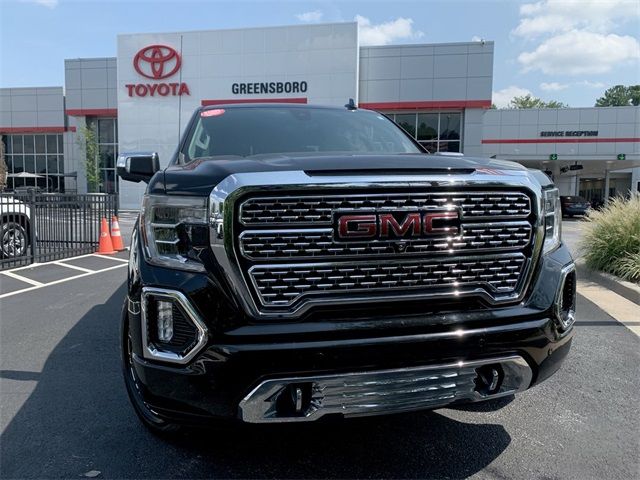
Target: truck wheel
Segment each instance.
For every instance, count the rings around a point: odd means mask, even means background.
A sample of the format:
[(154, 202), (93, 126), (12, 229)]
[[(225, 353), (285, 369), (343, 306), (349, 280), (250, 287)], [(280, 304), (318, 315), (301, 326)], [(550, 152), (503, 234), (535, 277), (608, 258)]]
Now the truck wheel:
[(23, 256), (27, 253), (27, 249), (29, 245), (28, 235), (25, 229), (21, 224), (14, 222), (6, 222), (8, 223), (3, 223), (0, 231), (1, 249), (1, 254), (3, 258), (10, 258)]
[(129, 331), (127, 305), (126, 299), (122, 311), (121, 348), (123, 374), (127, 392), (131, 403), (134, 408), (135, 412), (144, 425), (154, 434), (164, 436), (173, 436), (181, 430), (181, 425), (168, 422), (158, 416), (150, 409), (144, 400), (141, 393), (141, 387), (133, 365), (133, 360), (132, 341)]

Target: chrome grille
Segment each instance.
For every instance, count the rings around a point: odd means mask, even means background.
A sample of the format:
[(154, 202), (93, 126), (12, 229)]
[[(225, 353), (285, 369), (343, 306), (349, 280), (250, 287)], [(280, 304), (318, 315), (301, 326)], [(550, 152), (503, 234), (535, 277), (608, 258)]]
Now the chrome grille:
[(514, 293), (526, 263), (526, 257), (520, 253), (512, 254), (494, 255), (489, 257), (446, 259), (438, 261), (433, 259), (389, 262), (361, 262), (346, 264), (329, 263), (319, 264), (273, 265), (257, 265), (249, 269), (249, 276), (263, 306), (289, 306), (305, 296), (345, 294), (359, 292), (367, 292), (373, 294), (395, 290), (404, 291), (422, 289), (446, 288), (452, 290), (463, 290), (468, 287), (484, 287), (489, 292), (500, 294)]
[(397, 241), (385, 241), (379, 240), (348, 242), (339, 242), (334, 239), (333, 229), (248, 230), (241, 233), (239, 239), (241, 252), (244, 257), (251, 260), (261, 260), (303, 258), (332, 258), (348, 256), (398, 255), (407, 255), (425, 253), (447, 253), (467, 251), (477, 251), (490, 249), (501, 250), (518, 250), (526, 247), (532, 239), (532, 225), (528, 222), (506, 222), (502, 223), (462, 223), (462, 235), (454, 237), (410, 239), (402, 241), (402, 250), (399, 250)]
[(336, 210), (362, 210), (366, 209), (379, 210), (398, 210), (409, 209), (420, 210), (452, 205), (460, 208), (464, 218), (527, 218), (531, 212), (530, 198), (522, 192), (493, 192), (464, 192), (360, 194), (294, 195), (283, 197), (270, 197), (250, 198), (241, 203), (239, 217), (242, 225), (330, 225), (332, 221), (332, 213)]

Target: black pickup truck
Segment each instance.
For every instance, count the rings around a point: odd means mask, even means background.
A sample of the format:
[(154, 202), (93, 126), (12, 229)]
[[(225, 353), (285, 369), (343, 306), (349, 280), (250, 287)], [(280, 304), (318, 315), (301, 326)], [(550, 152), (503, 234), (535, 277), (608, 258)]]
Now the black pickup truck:
[(155, 432), (172, 432), (185, 425), (202, 425), (215, 419), (232, 418), (251, 423), (297, 422), (428, 409), (513, 395), (543, 381), (557, 370), (568, 353), (573, 335), (576, 279), (573, 259), (561, 240), (561, 215), (558, 191), (544, 174), (503, 160), (427, 154), (417, 142), (382, 114), (357, 108), (351, 103), (344, 108), (277, 104), (229, 105), (199, 108), (193, 115), (169, 165), (162, 170), (156, 153), (121, 154), (117, 171), (124, 180), (148, 182), (140, 217), (132, 235), (127, 293), (122, 314), (122, 360), (126, 386), (137, 415)]

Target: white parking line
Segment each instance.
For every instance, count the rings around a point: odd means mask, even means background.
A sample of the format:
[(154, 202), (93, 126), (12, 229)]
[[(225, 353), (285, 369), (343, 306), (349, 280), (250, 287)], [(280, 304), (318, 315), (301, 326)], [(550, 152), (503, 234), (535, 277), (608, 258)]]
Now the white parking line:
[(12, 273), (13, 272), (0, 272), (1, 274), (16, 278), (18, 280), (24, 281), (28, 283), (34, 284), (34, 286), (23, 289), (10, 292), (0, 295), (0, 299), (46, 287), (51, 285), (55, 285), (87, 276), (109, 271), (128, 266), (124, 263), (119, 263), (119, 264), (99, 270), (83, 273), (70, 277), (61, 279), (43, 284), (43, 283), (33, 281)]
[(96, 271), (85, 268), (73, 265), (63, 263), (62, 261), (53, 261), (55, 262), (51, 262), (56, 265), (65, 267), (79, 271), (81, 271), (87, 273), (92, 273)]
[(36, 287), (39, 287), (45, 285), (42, 283), (14, 273), (12, 271), (8, 271), (6, 272), (0, 272), (2, 274), (20, 281), (26, 283), (30, 284)]

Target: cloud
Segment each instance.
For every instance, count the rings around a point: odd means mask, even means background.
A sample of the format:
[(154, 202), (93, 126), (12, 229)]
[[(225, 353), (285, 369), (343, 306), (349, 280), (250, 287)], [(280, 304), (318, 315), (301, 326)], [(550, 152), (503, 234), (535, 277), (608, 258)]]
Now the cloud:
[(571, 85), (567, 84), (563, 84), (556, 82), (551, 82), (549, 83), (543, 82), (540, 84), (540, 88), (545, 91), (558, 91), (563, 90), (569, 87)]
[(577, 82), (577, 85), (580, 85), (585, 86), (591, 88), (596, 88), (601, 89), (606, 87), (608, 85), (603, 82), (599, 82), (599, 81), (594, 82), (586, 80), (584, 80), (580, 82)]
[(471, 42), (481, 42), (483, 40), (480, 36), (474, 35), (473, 37), (472, 35)]
[(319, 10), (313, 10), (315, 11), (310, 11), (295, 15), (298, 20), (306, 23), (310, 23), (319, 22), (323, 16), (323, 12)]
[(510, 86), (501, 90), (492, 92), (492, 103), (496, 105), (497, 108), (503, 108), (507, 107), (511, 99), (517, 96), (524, 96), (531, 93), (531, 91), (525, 88), (514, 86)]
[(58, 0), (22, 0), (23, 2), (28, 3), (32, 3), (52, 9), (58, 6), (58, 2), (59, 4)]
[(386, 45), (401, 39), (417, 39), (423, 37), (424, 33), (413, 29), (413, 19), (400, 17), (394, 20), (373, 25), (369, 19), (360, 15), (356, 15), (355, 20), (358, 22), (360, 43), (362, 45)]
[(539, 70), (546, 74), (555, 75), (569, 75), (602, 74), (610, 71), (621, 64), (640, 59), (640, 44), (637, 39), (630, 36), (621, 36), (614, 34), (603, 34), (577, 30), (573, 30), (550, 38), (544, 41), (533, 51), (522, 53), (517, 57), (525, 72)]
[(614, 26), (640, 17), (640, 9), (636, 0), (542, 0), (535, 3), (521, 4), (520, 11), (521, 18), (517, 27), (511, 32), (515, 35), (529, 38), (547, 34), (552, 34), (579, 29), (584, 29), (594, 32), (605, 33), (610, 31)]

